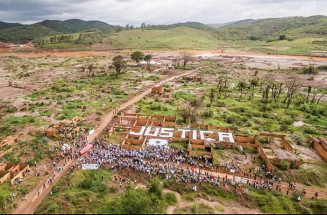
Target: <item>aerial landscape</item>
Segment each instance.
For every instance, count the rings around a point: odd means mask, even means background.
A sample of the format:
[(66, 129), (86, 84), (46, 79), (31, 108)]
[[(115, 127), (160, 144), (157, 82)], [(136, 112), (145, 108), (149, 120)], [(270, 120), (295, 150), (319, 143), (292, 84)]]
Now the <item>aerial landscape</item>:
[(8, 1), (0, 0), (0, 214), (275, 214), (327, 214), (327, 2), (319, 0), (280, 1), (240, 0), (223, 1), (219, 0), (181, 0), (177, 1), (153, 0), (68, 0), (64, 1), (18, 0)]

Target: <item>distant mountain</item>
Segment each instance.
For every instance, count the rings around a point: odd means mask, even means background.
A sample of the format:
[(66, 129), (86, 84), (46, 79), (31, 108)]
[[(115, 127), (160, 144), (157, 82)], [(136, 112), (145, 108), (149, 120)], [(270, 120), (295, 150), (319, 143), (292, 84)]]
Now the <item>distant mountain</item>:
[(84, 31), (90, 29), (97, 29), (103, 32), (105, 32), (111, 29), (113, 29), (118, 26), (116, 26), (107, 24), (107, 23), (99, 21), (86, 21), (78, 19), (71, 19), (69, 20), (63, 21), (75, 27), (75, 29), (77, 32), (80, 31)]
[(3, 29), (13, 27), (22, 26), (22, 24), (18, 23), (11, 23), (1, 22), (0, 20), (0, 30)]
[(67, 34), (76, 33), (92, 29), (101, 30), (99, 31), (106, 32), (116, 27), (100, 21), (86, 21), (78, 19), (71, 19), (69, 20), (62, 21), (56, 20), (47, 20), (37, 23), (29, 25), (22, 25), (18, 23), (10, 23), (0, 22), (0, 41), (5, 42), (15, 42), (19, 43), (22, 42), (26, 42), (42, 37), (60, 34)]
[(230, 25), (231, 24), (235, 22), (228, 22), (226, 23), (213, 24), (209, 24), (207, 25), (213, 28), (218, 28)]
[[(253, 40), (270, 41), (282, 38), (290, 40), (299, 38), (312, 37), (327, 37), (327, 16), (312, 16), (310, 17), (297, 17), (275, 18), (255, 20), (250, 19), (227, 23), (208, 25), (197, 22), (189, 22), (166, 25), (155, 25), (147, 26), (147, 30), (155, 29), (156, 30), (167, 30), (182, 27), (204, 31), (213, 35), (219, 40)], [(5, 42), (14, 42), (19, 43), (33, 40), (47, 36), (76, 33), (86, 31), (90, 31), (94, 32), (99, 31), (105, 33), (118, 27), (99, 21), (86, 21), (78, 19), (72, 19), (63, 21), (55, 20), (46, 20), (35, 24), (27, 25), (22, 25), (18, 23), (10, 23), (0, 22), (0, 41)], [(124, 30), (121, 26), (119, 30)]]
[(246, 20), (241, 20), (233, 22), (226, 23), (222, 26), (220, 27), (241, 27), (247, 24), (250, 24), (258, 20), (252, 19), (244, 19)]
[(244, 40), (252, 38), (252, 39), (265, 40), (273, 40), (277, 38), (282, 35), (286, 35), (286, 38), (293, 39), (308, 37), (327, 37), (327, 16), (312, 16), (310, 17), (297, 17), (275, 18), (255, 20), (243, 20), (232, 23), (221, 27), (213, 31), (218, 39), (229, 40)]
[(74, 33), (84, 31), (90, 29), (97, 29), (104, 32), (114, 28), (115, 26), (107, 24), (107, 23), (99, 21), (86, 21), (78, 19), (72, 19), (63, 21), (55, 20), (46, 20), (39, 23), (36, 23), (50, 28), (53, 30), (63, 33)]
[(14, 27), (7, 28), (3, 29), (0, 30), (0, 42), (4, 42), (25, 43), (33, 40), (36, 38), (53, 35), (60, 34), (60, 33), (42, 25), (37, 24), (34, 24), (30, 25), (25, 25)]
[(213, 28), (208, 25), (196, 22), (187, 22), (185, 23), (180, 23), (168, 25), (151, 25), (150, 27), (151, 29), (166, 30), (179, 27), (186, 27), (200, 30), (209, 31), (213, 29)]

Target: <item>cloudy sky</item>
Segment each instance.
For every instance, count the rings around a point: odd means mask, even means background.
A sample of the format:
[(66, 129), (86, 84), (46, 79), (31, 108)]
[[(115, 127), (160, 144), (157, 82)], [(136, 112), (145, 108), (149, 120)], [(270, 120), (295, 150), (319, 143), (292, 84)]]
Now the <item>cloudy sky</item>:
[(100, 20), (112, 24), (124, 25), (128, 23), (130, 24), (139, 25), (143, 22), (150, 24), (166, 24), (190, 21), (196, 21), (209, 24), (220, 23), (245, 19), (254, 19), (275, 17), (296, 16), (327, 15), (327, 0), (0, 0), (0, 21), (12, 22), (31, 23), (47, 19), (55, 19), (62, 20), (76, 18), (87, 20)]

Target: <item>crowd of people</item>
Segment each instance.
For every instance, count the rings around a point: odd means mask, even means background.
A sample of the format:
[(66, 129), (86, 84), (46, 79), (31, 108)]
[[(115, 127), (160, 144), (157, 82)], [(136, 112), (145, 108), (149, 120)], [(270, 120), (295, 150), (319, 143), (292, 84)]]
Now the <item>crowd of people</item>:
[(117, 170), (127, 168), (154, 176), (159, 175), (163, 175), (165, 179), (172, 179), (186, 183), (195, 184), (209, 183), (218, 187), (222, 186), (225, 187), (231, 186), (238, 187), (243, 187), (244, 183), (256, 189), (263, 189), (272, 190), (276, 183), (276, 190), (281, 191), (280, 180), (278, 180), (270, 174), (268, 174), (266, 180), (259, 176), (256, 180), (244, 179), (234, 176), (233, 179), (227, 177), (227, 175), (223, 177), (210, 171), (213, 165), (206, 160), (191, 158), (184, 152), (182, 150), (165, 147), (155, 147), (157, 146), (146, 147), (140, 151), (123, 149), (120, 145), (112, 144), (108, 144), (105, 140), (98, 144), (87, 155), (78, 159), (79, 164), (84, 164), (93, 163), (98, 164), (103, 167), (106, 166), (114, 171)]
[(144, 165), (148, 163), (152, 166), (160, 162), (167, 163), (171, 162), (177, 165), (186, 164), (193, 166), (203, 165), (208, 168), (210, 168), (213, 166), (207, 161), (203, 164), (190, 157), (188, 157), (186, 153), (181, 150), (174, 149), (166, 147), (161, 147), (149, 146), (139, 151), (135, 150), (127, 150), (122, 148), (118, 145), (114, 144), (107, 144), (106, 140), (104, 140), (99, 144), (95, 145), (92, 151), (89, 152), (87, 156), (82, 157), (77, 160), (82, 163), (96, 163), (100, 165), (100, 166), (114, 164), (112, 168), (120, 168), (120, 166), (132, 168), (136, 166), (133, 161), (133, 159), (137, 159), (140, 161), (137, 165), (140, 165), (140, 163), (144, 163)]
[[(70, 160), (76, 157), (78, 162), (73, 165), (70, 169), (72, 173), (76, 167), (85, 164), (97, 164), (101, 167), (107, 167), (114, 171), (127, 168), (136, 171), (145, 173), (153, 177), (161, 175), (166, 179), (172, 179), (178, 182), (182, 182), (192, 184), (196, 184), (209, 183), (217, 187), (223, 187), (227, 189), (231, 187), (243, 189), (243, 185), (245, 184), (256, 189), (266, 189), (270, 191), (276, 187), (277, 191), (282, 192), (281, 179), (266, 171), (264, 164), (259, 170), (259, 172), (252, 173), (252, 179), (238, 177), (228, 178), (227, 175), (223, 176), (214, 173), (211, 162), (203, 158), (195, 158), (188, 156), (188, 154), (182, 150), (168, 147), (148, 146), (140, 150), (131, 150), (123, 149), (120, 145), (114, 144), (108, 144), (106, 140), (99, 141), (94, 140), (94, 147), (84, 156), (79, 156), (79, 152), (87, 143), (86, 135), (81, 134), (72, 142), (74, 149), (59, 151), (62, 156), (57, 157), (55, 161), (49, 165), (52, 175), (48, 170), (46, 171), (47, 181), (42, 188), (37, 189), (37, 195), (40, 195), (41, 189), (46, 189), (47, 185), (51, 185), (56, 177), (65, 167)], [(220, 165), (225, 168), (234, 168), (239, 172), (241, 169), (227, 163)], [(296, 191), (296, 183), (290, 183), (286, 195), (291, 190)], [(304, 188), (301, 195), (305, 196), (306, 192)], [(50, 149), (57, 153), (58, 149)], [(316, 193), (314, 198), (318, 198), (318, 193)], [(122, 181), (120, 181), (120, 187), (122, 187)], [(250, 158), (255, 160), (255, 157)], [(130, 182), (130, 179), (125, 180)], [(61, 146), (65, 143), (61, 143)]]

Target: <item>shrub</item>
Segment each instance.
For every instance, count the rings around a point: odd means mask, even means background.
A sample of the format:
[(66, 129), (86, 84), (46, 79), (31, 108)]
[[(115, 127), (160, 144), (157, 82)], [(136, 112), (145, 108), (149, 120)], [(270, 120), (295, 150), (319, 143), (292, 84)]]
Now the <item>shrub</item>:
[(61, 208), (61, 206), (56, 203), (54, 203), (50, 204), (47, 208), (46, 211), (52, 213), (59, 213)]
[(88, 177), (84, 179), (79, 185), (80, 188), (90, 190), (94, 192), (102, 192), (106, 191), (107, 188), (106, 185), (105, 185), (98, 180), (94, 180), (94, 178), (92, 178)]
[(296, 144), (298, 145), (302, 145), (303, 144), (303, 140), (304, 140), (302, 135), (298, 134), (294, 134), (293, 137), (295, 141)]
[(262, 116), (264, 118), (270, 118), (270, 117), (268, 113), (263, 113)]
[(279, 40), (286, 40), (287, 39), (286, 35), (280, 35), (279, 38)]
[(151, 104), (149, 107), (150, 110), (161, 110), (162, 107), (161, 104)]
[(160, 181), (157, 179), (153, 179), (155, 180), (151, 180), (150, 183), (148, 192), (151, 194), (153, 194), (159, 198), (161, 199), (163, 194), (162, 192), (163, 190), (162, 186), (160, 185)]
[(213, 115), (213, 111), (210, 109), (206, 109), (208, 110), (204, 111), (203, 116), (206, 117), (212, 117)]
[(227, 123), (232, 124), (236, 121), (236, 117), (234, 116), (228, 116), (226, 120)]
[(170, 205), (176, 205), (177, 203), (177, 199), (175, 194), (173, 193), (166, 193), (165, 196), (166, 202)]
[(319, 70), (318, 70), (313, 66), (308, 66), (310, 67), (305, 67), (302, 71), (301, 73), (304, 74), (318, 74)]
[(284, 161), (281, 161), (278, 165), (280, 169), (285, 170), (286, 170), (290, 169), (290, 163), (288, 161), (282, 160)]

